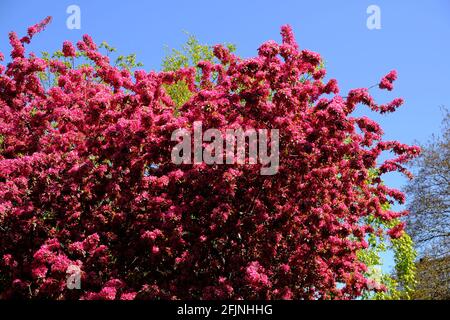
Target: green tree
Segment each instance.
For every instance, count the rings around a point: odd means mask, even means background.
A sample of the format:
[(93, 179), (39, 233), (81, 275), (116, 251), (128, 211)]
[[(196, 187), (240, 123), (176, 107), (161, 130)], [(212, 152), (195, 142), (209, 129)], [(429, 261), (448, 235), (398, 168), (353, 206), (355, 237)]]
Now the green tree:
[[(369, 247), (359, 252), (359, 259), (368, 266), (367, 276), (387, 287), (387, 292), (375, 294), (370, 289), (363, 296), (367, 299), (405, 299), (410, 298), (415, 282), (414, 274), (415, 270), (415, 253), (412, 240), (405, 232), (399, 239), (390, 240), (383, 233), (378, 236), (373, 235), (368, 239)], [(202, 61), (218, 62), (213, 53), (212, 46), (200, 43), (193, 35), (188, 35), (187, 42), (179, 49), (169, 49), (162, 63), (162, 69), (167, 72), (174, 71), (184, 68), (194, 67), (196, 71), (196, 81), (200, 83), (201, 71), (197, 64)], [(103, 41), (100, 48), (106, 51), (107, 56), (115, 56), (115, 65), (123, 69), (130, 71), (143, 65), (136, 61), (136, 54), (125, 55), (115, 55), (116, 49)], [(185, 81), (181, 80), (171, 85), (166, 85), (166, 91), (178, 108), (188, 101), (192, 94)], [(65, 58), (60, 50), (52, 55), (44, 52), (42, 57), (47, 60), (53, 58), (59, 59), (72, 68), (80, 68), (86, 65), (92, 65), (91, 61), (78, 51), (76, 58)], [(385, 274), (381, 271), (381, 254), (388, 250), (393, 250), (395, 259), (395, 269), (393, 275)], [(376, 229), (386, 230), (395, 226), (401, 221), (393, 221), (388, 225), (374, 217), (369, 217), (368, 222)], [(49, 87), (57, 82), (57, 77), (51, 78), (51, 75), (41, 74), (41, 80), (46, 82)], [(234, 45), (227, 44), (226, 47), (233, 53), (236, 49)], [(378, 177), (379, 173), (374, 168), (371, 179)], [(386, 203), (385, 210), (389, 209), (390, 204)], [(213, 74), (213, 80), (218, 76)], [(2, 143), (0, 135), (0, 149)]]
[[(386, 235), (372, 236), (368, 239), (369, 247), (359, 252), (359, 259), (368, 266), (367, 276), (371, 278), (375, 281), (384, 285), (388, 290), (384, 293), (375, 294), (369, 290), (363, 295), (367, 299), (410, 299), (415, 283), (415, 266), (414, 262), (416, 255), (411, 238), (405, 231), (400, 238), (390, 240)], [(217, 62), (211, 46), (201, 43), (193, 36), (189, 34), (187, 42), (183, 45), (181, 49), (173, 49), (169, 51), (163, 61), (162, 66), (164, 71), (175, 71), (183, 68), (194, 67), (201, 61)], [(166, 87), (167, 92), (179, 108), (186, 102), (187, 102), (192, 94), (187, 85), (184, 81), (180, 81), (172, 85)], [(389, 249), (394, 253), (395, 269), (393, 274), (382, 273), (381, 268), (382, 262), (381, 255)], [(369, 217), (369, 223), (376, 229), (382, 229), (385, 231), (400, 223), (400, 221), (394, 221), (387, 225), (380, 220), (374, 217)], [(195, 75), (198, 83), (200, 81), (201, 73), (198, 67)], [(236, 50), (236, 46), (227, 44), (228, 49), (232, 52)], [(378, 172), (374, 168), (371, 179), (378, 177)], [(385, 210), (388, 210), (390, 205), (386, 203)], [(325, 67), (321, 64), (320, 68)]]

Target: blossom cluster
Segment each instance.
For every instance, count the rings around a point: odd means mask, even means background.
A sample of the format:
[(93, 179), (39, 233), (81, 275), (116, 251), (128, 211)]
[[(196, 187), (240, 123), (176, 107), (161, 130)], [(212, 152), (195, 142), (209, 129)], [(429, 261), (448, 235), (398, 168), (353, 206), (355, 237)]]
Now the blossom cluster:
[[(403, 164), (419, 154), (419, 148), (394, 141), (382, 141), (382, 128), (369, 118), (351, 116), (357, 105), (364, 104), (379, 112), (391, 112), (401, 105), (401, 99), (383, 106), (376, 104), (366, 88), (353, 90), (345, 98), (340, 95), (337, 80), (324, 81), (326, 74), (320, 54), (299, 49), (290, 26), (282, 26), (282, 43), (269, 41), (260, 46), (257, 57), (241, 59), (220, 45), (213, 47), (219, 63), (203, 62), (197, 66), (203, 76), (196, 82), (196, 68), (184, 68), (174, 72), (130, 71), (112, 66), (108, 57), (101, 54), (91, 37), (86, 35), (75, 45), (65, 42), (61, 51), (68, 60), (80, 52), (92, 62), (74, 69), (59, 59), (44, 60), (32, 54), (25, 56), (25, 44), (51, 20), (47, 19), (28, 30), (28, 36), (21, 39), (14, 32), (10, 33), (11, 61), (5, 66), (0, 65), (0, 298), (93, 299), (353, 299), (371, 288), (384, 289), (367, 278), (367, 266), (358, 260), (357, 252), (367, 247), (366, 236), (380, 232), (364, 222), (367, 217), (390, 221), (407, 213), (384, 210), (385, 204), (405, 201), (402, 193), (383, 184), (380, 175), (393, 171), (408, 173)], [(279, 172), (272, 176), (260, 176), (260, 165), (236, 163), (231, 165), (175, 164), (171, 161), (172, 132), (180, 128), (192, 132), (194, 121), (202, 121), (205, 129), (259, 128), (280, 130)], [(164, 88), (184, 80), (192, 93), (188, 102), (178, 108)], [(67, 270), (75, 265), (81, 273), (81, 290), (71, 290), (66, 286)], [(55, 85), (45, 86), (38, 76), (49, 72), (57, 78)], [(393, 72), (381, 81), (380, 87), (390, 89), (396, 77)], [(393, 151), (395, 158), (376, 164), (382, 151)], [(402, 224), (389, 232), (394, 238), (401, 235)]]

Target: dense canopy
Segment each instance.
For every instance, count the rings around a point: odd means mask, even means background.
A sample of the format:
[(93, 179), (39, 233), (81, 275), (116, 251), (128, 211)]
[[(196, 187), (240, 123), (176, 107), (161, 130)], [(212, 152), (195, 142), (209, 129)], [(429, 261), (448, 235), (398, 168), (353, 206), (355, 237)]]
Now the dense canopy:
[[(380, 233), (367, 222), (368, 217), (389, 221), (407, 213), (387, 210), (386, 204), (405, 201), (403, 194), (383, 184), (380, 175), (393, 171), (408, 173), (401, 165), (419, 153), (419, 149), (393, 141), (382, 141), (382, 130), (377, 123), (366, 117), (353, 117), (352, 113), (360, 103), (382, 113), (391, 112), (402, 104), (401, 98), (384, 105), (376, 104), (366, 88), (351, 90), (345, 97), (340, 95), (336, 79), (324, 81), (326, 73), (319, 54), (299, 49), (289, 25), (282, 27), (282, 44), (270, 40), (261, 46), (256, 57), (242, 60), (222, 46), (215, 46), (214, 53), (220, 63), (200, 62), (201, 80), (196, 82), (196, 68), (185, 68), (171, 72), (135, 71), (113, 67), (87, 34), (75, 47), (68, 41), (63, 44), (64, 59), (43, 59), (31, 54), (26, 57), (24, 46), (48, 23), (48, 19), (28, 29), (28, 35), (21, 39), (14, 33), (10, 33), (11, 61), (0, 69), (0, 298), (15, 297), (65, 299), (317, 299), (348, 299), (361, 296), (364, 290), (383, 290), (383, 286), (366, 277), (367, 266), (358, 259), (357, 252), (367, 247), (367, 235)], [(277, 175), (261, 176), (259, 165), (238, 165), (175, 164), (171, 162), (172, 132), (180, 128), (192, 130), (193, 121), (202, 121), (204, 129), (251, 128), (280, 130), (280, 163)], [(178, 108), (164, 88), (179, 81), (186, 81), (191, 92), (189, 100)], [(70, 290), (66, 284), (69, 266), (78, 266), (81, 271), (81, 290)], [(93, 63), (74, 68), (69, 61), (80, 52)], [(391, 90), (397, 73), (391, 72), (380, 83), (379, 88)], [(397, 156), (378, 165), (376, 159), (386, 149)], [(56, 84), (45, 85), (38, 76), (48, 72), (54, 75)], [(401, 236), (403, 224), (388, 231), (393, 238)]]

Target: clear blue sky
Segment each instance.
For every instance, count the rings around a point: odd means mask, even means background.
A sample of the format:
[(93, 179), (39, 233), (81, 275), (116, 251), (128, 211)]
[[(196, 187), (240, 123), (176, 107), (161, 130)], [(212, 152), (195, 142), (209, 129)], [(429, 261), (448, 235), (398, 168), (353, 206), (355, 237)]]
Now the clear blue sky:
[[(31, 47), (35, 52), (59, 50), (64, 39), (76, 41), (85, 33), (89, 33), (98, 44), (104, 40), (118, 48), (120, 53), (136, 53), (139, 61), (143, 62), (147, 70), (160, 68), (165, 46), (178, 47), (186, 40), (185, 30), (195, 35), (201, 42), (211, 44), (227, 42), (236, 44), (240, 55), (247, 57), (253, 56), (261, 43), (269, 39), (280, 40), (279, 27), (287, 22), (293, 26), (299, 45), (318, 52), (325, 58), (329, 76), (338, 79), (342, 94), (355, 87), (366, 87), (374, 84), (391, 69), (397, 69), (399, 74), (394, 93), (375, 93), (380, 103), (398, 96), (403, 97), (407, 102), (398, 112), (385, 116), (376, 115), (363, 108), (357, 113), (369, 115), (380, 122), (385, 131), (385, 139), (393, 139), (408, 143), (427, 141), (431, 134), (439, 132), (441, 116), (439, 107), (443, 105), (450, 106), (450, 0), (415, 1), (401, 0), (392, 1), (384, 0), (326, 0), (305, 1), (301, 0), (255, 1), (131, 1), (82, 1), (78, 0), (64, 1), (45, 0), (35, 1), (0, 0), (0, 50), (6, 55), (9, 51), (7, 33), (13, 29), (23, 35), (28, 27), (50, 14), (54, 20), (45, 32), (36, 37)], [(81, 30), (69, 30), (66, 26), (66, 8), (73, 3), (81, 8)], [(366, 10), (371, 3), (381, 8), (381, 30), (369, 30), (366, 26), (367, 15)], [(389, 185), (400, 188), (406, 180), (397, 175), (385, 177)], [(389, 254), (386, 258), (386, 267), (392, 266), (392, 258)]]

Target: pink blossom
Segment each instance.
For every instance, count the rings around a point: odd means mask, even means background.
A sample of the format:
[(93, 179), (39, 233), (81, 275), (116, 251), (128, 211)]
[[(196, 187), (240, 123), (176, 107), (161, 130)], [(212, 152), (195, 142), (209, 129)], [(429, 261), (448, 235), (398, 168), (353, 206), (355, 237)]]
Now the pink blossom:
[(63, 43), (63, 47), (62, 51), (65, 57), (74, 57), (76, 56), (76, 52), (75, 48), (71, 42), (70, 41), (66, 41)]
[[(216, 60), (170, 72), (137, 70), (132, 72), (111, 65), (109, 58), (99, 52), (93, 39), (86, 35), (76, 45), (90, 65), (74, 68), (64, 63), (64, 58), (47, 61), (26, 53), (24, 45), (48, 23), (48, 19), (28, 29), (28, 34), (22, 39), (10, 32), (11, 61), (0, 67), (0, 225), (0, 274), (5, 275), (0, 290), (0, 297), (59, 299), (272, 299), (348, 299), (360, 297), (369, 286), (378, 291), (385, 289), (370, 282), (366, 275), (367, 267), (358, 260), (357, 252), (368, 246), (367, 236), (384, 237), (386, 230), (366, 225), (367, 216), (389, 223), (407, 214), (403, 211), (383, 210), (386, 201), (405, 203), (404, 194), (383, 184), (380, 176), (369, 179), (374, 168), (381, 174), (393, 171), (411, 175), (404, 165), (420, 153), (420, 148), (395, 141), (384, 141), (381, 125), (366, 117), (353, 117), (353, 111), (361, 104), (378, 113), (394, 112), (404, 101), (398, 98), (384, 105), (377, 104), (367, 88), (351, 89), (346, 98), (340, 95), (337, 79), (324, 82), (325, 73), (319, 53), (299, 49), (290, 26), (282, 26), (282, 44), (270, 41), (261, 45), (255, 57), (241, 59), (222, 46), (213, 47)], [(280, 162), (278, 174), (268, 179), (260, 175), (258, 165), (243, 164), (209, 165), (175, 165), (171, 160), (171, 135), (176, 128), (191, 131), (194, 121), (202, 121), (205, 127), (222, 130), (241, 128), (276, 128), (280, 130)], [(166, 87), (183, 80), (191, 94), (189, 100), (177, 107)], [(66, 290), (66, 272), (72, 265), (80, 269), (83, 291)], [(63, 56), (77, 59), (75, 47), (68, 41), (63, 43)], [(57, 80), (55, 86), (43, 85), (39, 78), (41, 72), (49, 73)], [(392, 71), (380, 83), (381, 88), (391, 89), (397, 75)], [(387, 232), (393, 238), (401, 236), (404, 225), (400, 224)], [(380, 154), (392, 151), (393, 157), (380, 162)]]

